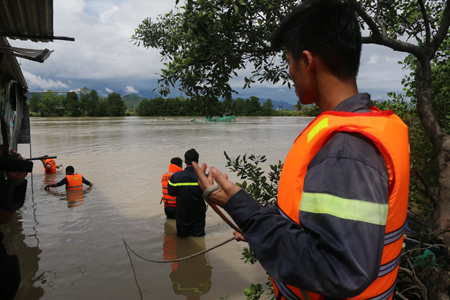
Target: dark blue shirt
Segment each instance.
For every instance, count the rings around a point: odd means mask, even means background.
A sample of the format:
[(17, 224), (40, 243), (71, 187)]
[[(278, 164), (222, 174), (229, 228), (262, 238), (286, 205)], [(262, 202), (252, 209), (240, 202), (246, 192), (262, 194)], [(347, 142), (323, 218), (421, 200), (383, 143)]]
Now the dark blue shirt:
[(204, 222), (206, 215), (206, 204), (202, 197), (203, 192), (198, 185), (198, 177), (191, 165), (182, 171), (173, 174), (168, 183), (168, 192), (170, 196), (176, 196), (176, 219), (178, 224), (187, 226), (201, 222)]
[[(63, 185), (67, 185), (67, 180), (65, 176), (64, 178), (55, 185), (58, 187)], [(89, 184), (91, 183), (82, 176), (82, 182), (87, 185), (91, 185)]]

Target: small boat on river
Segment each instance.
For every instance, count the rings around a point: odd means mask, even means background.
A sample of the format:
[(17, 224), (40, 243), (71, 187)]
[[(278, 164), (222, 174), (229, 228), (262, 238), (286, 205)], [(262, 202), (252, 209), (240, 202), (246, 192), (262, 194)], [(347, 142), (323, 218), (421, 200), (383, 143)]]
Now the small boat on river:
[(192, 122), (202, 123), (207, 122), (236, 122), (236, 118), (235, 115), (231, 116), (230, 116), (223, 115), (223, 117), (207, 118), (208, 117), (202, 118), (195, 118), (190, 121)]

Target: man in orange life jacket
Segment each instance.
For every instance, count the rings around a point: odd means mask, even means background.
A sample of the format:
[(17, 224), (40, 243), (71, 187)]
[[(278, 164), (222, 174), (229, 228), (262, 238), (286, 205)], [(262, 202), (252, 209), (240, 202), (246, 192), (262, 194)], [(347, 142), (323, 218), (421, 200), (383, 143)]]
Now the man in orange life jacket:
[(84, 178), (81, 174), (75, 173), (74, 169), (72, 166), (68, 166), (67, 168), (66, 166), (66, 177), (57, 183), (51, 184), (46, 186), (45, 188), (47, 191), (51, 187), (58, 187), (64, 185), (66, 185), (66, 190), (70, 191), (73, 190), (79, 190), (83, 188), (83, 183), (92, 187), (93, 183), (90, 182)]
[(273, 50), (286, 49), (290, 75), (301, 104), (316, 104), (322, 112), (297, 138), (284, 163), (279, 184), (277, 204), (261, 207), (251, 196), (231, 182), (218, 170), (211, 166), (208, 177), (204, 176), (207, 166), (193, 164), (203, 191), (217, 182), (221, 189), (205, 196), (226, 210), (243, 232), (245, 237), (235, 234), (237, 240), (246, 239), (259, 261), (272, 278), (277, 299), (309, 299), (313, 300), (346, 299), (371, 299), (384, 300), (393, 299), (402, 246), (407, 207), (409, 184), (409, 150), (407, 126), (391, 111), (381, 112), (370, 106), (370, 94), (359, 93), (356, 82), (362, 44), (359, 24), (352, 6), (345, 0), (305, 0), (284, 19), (272, 38)]
[(46, 174), (53, 174), (57, 172), (57, 168), (58, 169), (64, 165), (61, 164), (57, 165), (54, 159), (50, 158), (45, 158), (49, 156), (46, 155), (41, 157), (40, 156), (41, 161), (43, 164), (45, 171)]
[(163, 195), (161, 201), (165, 202), (164, 203), (164, 209), (167, 219), (175, 219), (176, 213), (176, 196), (169, 196), (167, 188), (168, 182), (172, 175), (177, 172), (183, 171), (182, 166), (182, 158), (176, 157), (171, 159), (168, 171), (163, 175), (161, 180), (162, 186), (162, 191)]

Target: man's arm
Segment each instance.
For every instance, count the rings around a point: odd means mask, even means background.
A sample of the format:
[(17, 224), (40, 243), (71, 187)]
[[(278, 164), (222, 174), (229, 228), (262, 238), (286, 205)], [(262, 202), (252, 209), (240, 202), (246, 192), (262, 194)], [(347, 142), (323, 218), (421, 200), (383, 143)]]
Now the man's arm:
[(169, 180), (167, 186), (167, 190), (169, 195), (172, 196), (177, 196), (177, 190), (176, 186), (172, 185), (176, 183), (176, 178), (172, 175)]
[(83, 177), (82, 183), (83, 182), (85, 184), (90, 186), (91, 188), (93, 185), (94, 184), (90, 182)]
[(45, 159), (42, 158), (40, 159), (45, 169), (50, 169), (51, 168), (50, 164), (45, 164)]
[(51, 184), (46, 186), (45, 189), (45, 190), (49, 190), (50, 187), (59, 187), (59, 186), (67, 184), (67, 180), (68, 179), (64, 178), (62, 180), (57, 183)]

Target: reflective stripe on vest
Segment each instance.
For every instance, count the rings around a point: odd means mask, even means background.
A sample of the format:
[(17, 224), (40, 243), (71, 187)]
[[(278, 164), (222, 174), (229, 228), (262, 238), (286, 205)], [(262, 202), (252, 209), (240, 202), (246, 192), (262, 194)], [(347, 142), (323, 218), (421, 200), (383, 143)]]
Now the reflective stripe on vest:
[(164, 206), (167, 207), (167, 206), (176, 207), (176, 196), (170, 196), (168, 193), (167, 185), (172, 175), (177, 172), (182, 171), (182, 168), (181, 168), (174, 164), (170, 164), (168, 172), (165, 173), (162, 177), (161, 181), (162, 185), (162, 189)]
[(172, 186), (198, 186), (198, 182), (192, 182), (178, 183), (174, 183), (170, 182), (170, 181), (169, 179), (169, 184)]
[(45, 168), (45, 172), (48, 174), (52, 174), (57, 172), (56, 167), (56, 163), (54, 159), (46, 159), (44, 162), (45, 165), (50, 164), (50, 169)]
[[(407, 126), (391, 111), (380, 111), (374, 107), (370, 109), (374, 112), (362, 113), (336, 112), (332, 111), (323, 113), (311, 122), (296, 140), (285, 161), (280, 178), (278, 196), (278, 205), (284, 215), (300, 225), (299, 212), (304, 211), (332, 215), (338, 218), (385, 226), (385, 234), (383, 251), (378, 278), (363, 292), (359, 295), (348, 299), (356, 300), (365, 299), (387, 300), (393, 297), (403, 241), (403, 235), (406, 222), (409, 182), (409, 146)], [(370, 139), (378, 149), (384, 158), (389, 175), (389, 181), (388, 190), (389, 200), (388, 204), (379, 204), (353, 199), (345, 199), (328, 194), (312, 193), (303, 192), (304, 179), (307, 171), (307, 167), (317, 153), (336, 132), (353, 132), (361, 134)], [(274, 280), (274, 290), (281, 293), (286, 300), (304, 299), (299, 288), (283, 284), (277, 287)], [(310, 300), (321, 300), (325, 296), (307, 291)]]
[(66, 190), (79, 190), (83, 188), (83, 177), (79, 174), (77, 173), (73, 175), (66, 175), (67, 184), (66, 186)]

